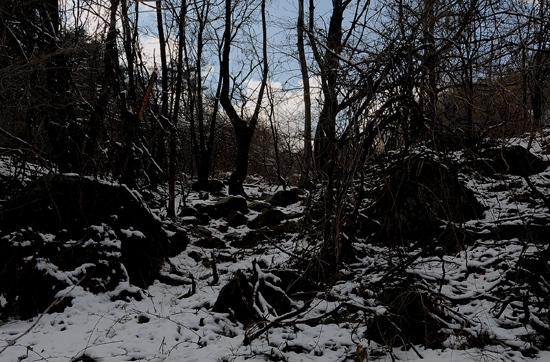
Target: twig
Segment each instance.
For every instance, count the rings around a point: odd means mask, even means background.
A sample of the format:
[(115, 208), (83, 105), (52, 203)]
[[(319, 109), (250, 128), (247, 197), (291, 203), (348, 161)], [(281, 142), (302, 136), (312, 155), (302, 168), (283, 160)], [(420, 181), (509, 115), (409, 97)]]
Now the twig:
[(43, 316), (48, 313), (50, 309), (51, 309), (62, 302), (84, 279), (87, 275), (86, 273), (67, 293), (60, 298), (57, 299), (41, 314), (33, 325), (23, 333), (14, 339), (9, 342), (1, 351), (0, 349), (0, 354), (1, 354), (9, 347), (15, 344), (17, 340), (18, 340), (28, 334), (38, 323)]
[(217, 268), (216, 259), (213, 251), (211, 254), (212, 264), (213, 278), (211, 284), (212, 285), (217, 285), (219, 282), (219, 277)]
[(542, 199), (545, 206), (550, 209), (550, 201), (548, 198), (548, 197), (535, 187), (528, 176), (524, 176), (524, 179), (534, 194)]
[(37, 157), (50, 169), (52, 168), (49, 163), (45, 158), (42, 151), (38, 149), (29, 143), (22, 139), (18, 137), (13, 135), (7, 131), (0, 127), (0, 134), (16, 142), (34, 152)]
[(190, 297), (196, 293), (196, 284), (194, 276), (191, 272), (190, 274), (190, 278), (192, 282), (191, 288), (190, 288), (188, 292), (178, 298), (179, 299), (189, 298)]
[(243, 345), (246, 346), (250, 345), (250, 343), (268, 330), (276, 325), (282, 324), (284, 319), (291, 318), (300, 314), (306, 311), (310, 306), (310, 302), (304, 304), (304, 306), (297, 310), (286, 314), (279, 317), (272, 321), (267, 325), (258, 331), (250, 335), (246, 335), (243, 341)]
[(264, 238), (265, 237), (269, 244), (270, 244), (276, 248), (280, 251), (294, 258), (303, 262), (308, 262), (309, 260), (284, 249), (275, 243), (274, 240), (264, 233), (263, 234)]
[(411, 348), (417, 355), (420, 359), (423, 359), (424, 358), (418, 351), (412, 343), (407, 337), (405, 337), (402, 331), (394, 322), (389, 319), (386, 320), (395, 327), (399, 334), (397, 335), (403, 340), (404, 344), (408, 343)]

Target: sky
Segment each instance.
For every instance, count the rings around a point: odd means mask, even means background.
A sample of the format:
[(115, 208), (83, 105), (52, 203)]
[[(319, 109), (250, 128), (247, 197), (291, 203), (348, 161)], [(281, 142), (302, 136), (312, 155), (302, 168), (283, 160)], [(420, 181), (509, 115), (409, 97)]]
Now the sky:
[[(295, 26), (297, 19), (297, 0), (267, 0), (268, 32), (268, 40), (271, 46), (269, 50), (271, 55), (270, 59), (271, 77), (272, 81), (280, 82), (286, 88), (293, 88), (300, 85), (301, 81), (299, 69), (299, 64), (292, 59), (298, 56), (294, 45), (296, 41), (296, 33)], [(156, 36), (156, 15), (150, 6), (141, 4), (140, 9), (142, 12), (140, 15), (140, 26), (150, 31), (148, 34), (142, 31), (142, 44), (146, 54), (150, 55), (150, 61), (155, 53), (158, 61), (159, 48), (158, 39)], [(324, 0), (316, 0), (315, 12), (318, 16), (323, 17), (323, 21), (328, 23), (332, 6), (330, 1)], [(288, 44), (288, 46), (281, 46), (281, 44)]]
[[(269, 85), (275, 97), (275, 122), (287, 128), (287, 132), (301, 139), (303, 131), (303, 85), (298, 62), (294, 59), (298, 56), (295, 45), (296, 39), (296, 31), (295, 27), (297, 10), (297, 1), (287, 0), (268, 0), (267, 14), (268, 18), (268, 41), (270, 42), (269, 55), (270, 78)], [(140, 26), (149, 31), (141, 33), (141, 43), (150, 64), (159, 64), (160, 49), (156, 32), (156, 14), (150, 6), (141, 5)], [(248, 98), (253, 98), (257, 95), (260, 83), (256, 77), (252, 76), (248, 79), (243, 80), (243, 87)], [(332, 7), (329, 1), (317, 0), (316, 12), (328, 20)], [(314, 106), (319, 103), (320, 95), (319, 81), (315, 77), (311, 77), (310, 81), (314, 98), (313, 102)], [(216, 86), (218, 66), (215, 59), (209, 70), (210, 76)], [(250, 102), (247, 108), (251, 114), (255, 103)], [(238, 56), (238, 50), (234, 48), (231, 54)], [(263, 106), (267, 108), (268, 102), (264, 96)], [(316, 112), (314, 108), (313, 112), (314, 116)], [(175, 42), (176, 38), (170, 40)]]
[[(297, 0), (267, 0), (268, 32), (270, 73), (269, 85), (276, 96), (275, 113), (279, 123), (286, 123), (290, 133), (298, 135), (303, 134), (303, 88), (299, 65), (297, 61), (296, 34), (297, 9), (298, 5)], [(141, 1), (139, 9), (140, 43), (143, 48), (144, 60), (149, 68), (159, 67), (160, 61), (160, 50), (156, 27), (156, 14), (153, 1)], [(328, 24), (332, 8), (332, 1), (322, 0), (316, 0), (315, 10), (319, 24)], [(86, 23), (90, 33), (102, 33), (101, 25), (106, 21), (93, 21), (94, 17), (108, 18), (108, 8), (102, 8), (103, 14), (97, 11), (88, 12), (88, 19)], [(248, 78), (239, 80), (244, 93), (248, 96), (254, 96), (257, 92), (259, 81), (257, 74), (251, 74)], [(203, 75), (209, 74), (211, 82), (210, 88), (214, 89), (217, 85), (217, 72), (219, 68), (216, 59), (212, 59)], [(312, 76), (310, 80), (313, 93), (313, 112), (315, 121), (316, 107), (319, 103), (320, 97), (319, 80)], [(243, 60), (243, 53), (235, 46), (231, 54), (233, 59)], [(167, 39), (175, 50), (177, 40), (173, 33)], [(71, 0), (67, 0), (67, 6), (74, 4)], [(307, 14), (309, 1), (305, 0)], [(261, 33), (259, 27), (256, 32)], [(217, 58), (214, 54), (210, 58)], [(266, 107), (268, 102), (263, 102)]]

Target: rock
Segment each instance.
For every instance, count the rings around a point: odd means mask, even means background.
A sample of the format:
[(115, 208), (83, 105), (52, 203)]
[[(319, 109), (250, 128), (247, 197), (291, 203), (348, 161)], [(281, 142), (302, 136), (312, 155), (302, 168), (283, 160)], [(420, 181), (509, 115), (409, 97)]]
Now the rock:
[(229, 244), (235, 248), (250, 249), (254, 247), (261, 241), (266, 239), (264, 232), (254, 230), (247, 233), (244, 237), (240, 239), (238, 238), (234, 240)]
[(505, 148), (502, 155), (499, 156), (501, 160), (503, 155), (509, 168), (508, 170), (510, 174), (521, 176), (528, 176), (542, 172), (548, 167), (547, 163), (530, 152), (529, 152), (523, 147), (518, 145), (507, 148)]
[(247, 217), (242, 213), (238, 211), (234, 210), (233, 210), (229, 212), (228, 221), (228, 225), (232, 227), (237, 227), (243, 225), (245, 225), (248, 221)]
[(241, 196), (229, 196), (218, 201), (215, 205), (216, 213), (222, 217), (228, 217), (231, 211), (238, 211), (244, 214), (248, 213), (248, 208), (247, 203), (245, 198)]
[(283, 221), (287, 219), (287, 217), (282, 211), (275, 209), (267, 209), (260, 214), (255, 218), (248, 223), (248, 227), (255, 229), (274, 226), (279, 224)]
[(189, 258), (190, 257), (197, 262), (199, 262), (202, 258), (203, 257), (202, 254), (196, 251), (190, 251), (188, 254)]
[(169, 240), (176, 245), (188, 245), (189, 241), (187, 234), (182, 230), (178, 229), (169, 236)]
[(222, 181), (216, 180), (208, 180), (206, 184), (199, 184), (199, 182), (196, 182), (192, 184), (192, 190), (195, 191), (205, 191), (215, 193), (219, 193), (223, 191), (224, 191), (225, 187), (224, 183)]
[(1, 293), (7, 299), (7, 305), (1, 312), (7, 315), (18, 315), (26, 318), (40, 313), (49, 306), (58, 292), (73, 284), (86, 272), (87, 276), (80, 286), (95, 293), (113, 291), (122, 282), (145, 288), (156, 280), (165, 257), (173, 256), (184, 250), (188, 240), (184, 233), (175, 233), (169, 239), (158, 220), (146, 208), (138, 195), (125, 187), (98, 182), (83, 178), (59, 175), (48, 175), (33, 181), (7, 203), (5, 211), (0, 213), (0, 250), (0, 264), (4, 267), (0, 272)]
[(224, 235), (224, 239), (230, 241), (230, 242), (238, 240), (241, 238), (240, 234), (236, 232), (232, 232)]
[(196, 242), (195, 241), (195, 246), (196, 246), (207, 249), (223, 249), (227, 248), (226, 244), (220, 239), (216, 237), (208, 237), (200, 239)]
[(198, 213), (199, 214), (206, 215), (210, 218), (217, 219), (221, 217), (217, 214), (215, 206), (213, 205), (196, 204), (195, 207)]
[(196, 216), (198, 213), (198, 211), (194, 208), (190, 206), (186, 206), (182, 207), (178, 216), (181, 217), (185, 217)]
[(548, 164), (544, 161), (530, 152), (525, 148), (516, 144), (515, 146), (499, 148), (493, 148), (487, 149), (482, 152), (482, 156), (490, 160), (490, 163), (481, 164), (481, 168), (487, 173), (491, 175), (497, 173), (503, 173), (526, 177), (532, 175), (542, 172), (547, 168)]
[(294, 304), (290, 299), (283, 291), (280, 278), (272, 273), (262, 271), (258, 263), (254, 261), (251, 274), (240, 271), (238, 271), (233, 279), (228, 282), (221, 290), (213, 307), (213, 311), (219, 313), (229, 313), (232, 319), (240, 322), (247, 326), (257, 321), (264, 320), (266, 314), (282, 315), (291, 311)]
[(209, 215), (208, 214), (204, 214), (200, 213), (202, 214), (197, 214), (196, 217), (197, 221), (202, 225), (208, 225), (211, 219)]
[(270, 204), (276, 206), (285, 207), (295, 203), (301, 200), (301, 196), (302, 192), (299, 188), (293, 188), (288, 190), (282, 190), (277, 192), (268, 200)]
[(384, 315), (378, 315), (373, 318), (365, 333), (366, 338), (389, 347), (397, 347), (409, 342), (414, 345), (425, 345), (429, 348), (440, 348), (440, 346), (447, 336), (441, 333), (441, 322), (435, 316), (444, 315), (431, 301), (430, 295), (417, 291), (405, 289), (391, 292), (383, 299), (388, 301), (388, 313)]
[(260, 198), (258, 199), (268, 202), (273, 196), (273, 194), (266, 192), (262, 192)]
[(208, 229), (202, 226), (198, 225), (191, 227), (189, 230), (194, 236), (199, 237), (210, 237), (212, 236), (212, 232)]
[(235, 277), (226, 284), (221, 290), (213, 307), (213, 312), (222, 313), (229, 313), (233, 320), (238, 321), (246, 325), (258, 320), (260, 317), (254, 307), (253, 302), (253, 293), (252, 286), (249, 282), (247, 276), (240, 271), (238, 271)]
[(278, 224), (270, 228), (272, 230), (272, 234), (275, 235), (280, 235), (292, 233), (297, 233), (300, 231), (300, 227), (297, 222), (293, 221), (289, 221), (284, 223)]
[(249, 209), (257, 212), (261, 212), (267, 209), (271, 209), (273, 206), (270, 204), (269, 203), (257, 200), (256, 200), (249, 203), (248, 206)]
[(441, 231), (442, 219), (454, 222), (463, 222), (480, 217), (484, 211), (484, 207), (477, 200), (473, 192), (465, 187), (458, 179), (458, 173), (449, 166), (431, 159), (415, 158), (404, 161), (387, 176), (386, 187), (380, 190), (377, 203), (370, 211), (373, 219), (379, 221), (382, 227), (378, 228), (381, 238), (388, 238), (392, 241), (399, 241), (405, 239), (413, 241), (422, 240), (427, 242), (438, 236)]
[(212, 219), (227, 218), (231, 211), (238, 211), (244, 214), (248, 213), (248, 208), (247, 203), (245, 198), (241, 196), (230, 196), (222, 199), (212, 205), (196, 205), (196, 208), (199, 213), (204, 213), (209, 215)]

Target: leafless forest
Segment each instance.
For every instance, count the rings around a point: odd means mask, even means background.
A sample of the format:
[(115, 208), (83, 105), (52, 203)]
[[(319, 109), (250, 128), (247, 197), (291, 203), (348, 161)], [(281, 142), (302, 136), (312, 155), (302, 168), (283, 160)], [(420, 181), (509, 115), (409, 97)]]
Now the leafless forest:
[[(330, 3), (313, 0), (72, 0), (0, 0), (0, 158), (8, 171), (0, 177), (0, 260), (7, 266), (0, 270), (1, 313), (8, 316), (36, 317), (55, 300), (53, 292), (46, 304), (35, 302), (22, 306), (17, 283), (37, 283), (17, 258), (32, 254), (18, 250), (26, 237), (35, 241), (42, 226), (60, 242), (85, 239), (94, 234), (89, 227), (105, 223), (98, 210), (115, 215), (108, 201), (125, 205), (125, 196), (97, 181), (121, 185), (142, 202), (154, 221), (136, 211), (128, 219), (139, 220), (132, 228), (120, 217), (117, 235), (140, 229), (145, 236), (163, 234), (135, 250), (153, 250), (147, 258), (131, 253), (123, 257), (131, 284), (147, 289), (166, 266), (195, 291), (195, 277), (180, 272), (171, 257), (202, 240), (201, 248), (219, 250), (221, 240), (193, 229), (198, 224), (221, 231), (235, 250), (257, 246), (260, 240), (303, 240), (308, 246), (288, 254), (295, 273), (283, 289), (271, 294), (269, 314), (294, 317), (307, 309), (288, 302), (318, 289), (329, 290), (350, 275), (354, 264), (380, 274), (374, 284), (359, 282), (356, 291), (365, 301), (369, 295), (394, 312), (370, 319), (367, 337), (391, 348), (398, 338), (406, 346), (443, 340), (433, 337), (451, 317), (439, 303), (448, 296), (441, 287), (423, 289), (409, 280), (420, 260), (440, 259), (445, 280), (445, 259), (461, 255), (487, 240), (521, 245), (511, 268), (516, 271), (492, 296), (497, 320), (508, 307), (517, 309), (517, 323), (532, 326), (541, 336), (549, 332), (548, 233), (550, 198), (548, 169), (550, 106), (550, 0), (334, 0)], [(283, 319), (261, 322), (256, 303), (235, 319), (249, 329), (252, 323), (259, 331), (247, 329), (245, 343), (252, 343)], [(57, 266), (65, 271), (100, 255), (76, 249)], [(249, 210), (266, 213), (255, 201), (257, 190), (271, 190), (268, 222), (250, 216)], [(407, 332), (416, 328), (407, 305), (424, 310), (424, 343)], [(74, 217), (56, 196), (44, 204), (40, 192), (68, 194), (82, 214)], [(388, 261), (370, 270), (365, 261), (374, 248), (383, 248)], [(230, 261), (213, 252), (202, 256), (219, 284), (217, 266)], [(484, 336), (455, 329), (453, 334), (465, 336), (471, 348), (489, 344)], [(247, 299), (243, 278), (257, 278), (255, 259), (251, 275), (239, 274), (232, 281), (241, 298)], [(90, 291), (114, 290), (116, 286), (87, 278), (81, 284)], [(529, 345), (536, 350), (548, 349), (550, 341), (541, 337)], [(38, 201), (51, 217), (25, 207)], [(240, 225), (248, 225), (256, 234), (238, 235)], [(337, 307), (354, 314), (359, 307), (344, 303)], [(280, 189), (293, 201), (274, 200)], [(526, 206), (504, 212), (503, 203)], [(300, 200), (301, 210), (282, 209)], [(359, 348), (353, 358), (362, 361), (366, 358)], [(521, 223), (510, 226), (505, 222), (517, 216)], [(45, 223), (20, 223), (24, 220), (47, 219)], [(473, 266), (463, 278), (482, 271)], [(212, 224), (221, 218), (227, 225)], [(125, 208), (139, 208), (130, 201)]]

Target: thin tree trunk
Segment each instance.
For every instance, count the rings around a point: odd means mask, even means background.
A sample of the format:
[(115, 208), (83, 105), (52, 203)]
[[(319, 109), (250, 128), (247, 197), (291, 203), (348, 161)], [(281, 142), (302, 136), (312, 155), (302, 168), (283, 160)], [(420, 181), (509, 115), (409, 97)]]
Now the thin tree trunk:
[[(154, 157), (155, 161), (161, 168), (164, 173), (166, 169), (166, 147), (165, 136), (167, 135), (168, 127), (168, 98), (169, 94), (168, 83), (168, 71), (166, 49), (166, 41), (164, 31), (164, 26), (162, 10), (162, 0), (156, 0), (157, 29), (158, 31), (160, 51), (161, 65), (161, 82), (162, 90), (161, 97), (160, 128), (157, 128), (156, 137)], [(152, 180), (154, 184), (162, 178), (162, 175), (158, 175), (152, 174)]]
[(304, 31), (305, 27), (304, 16), (304, 0), (299, 0), (299, 10), (297, 26), (298, 40), (297, 46), (298, 46), (299, 57), (304, 93), (304, 157), (300, 182), (300, 187), (305, 189), (308, 185), (311, 177), (312, 156), (311, 133), (312, 135), (311, 122), (312, 118), (311, 113), (311, 105), (310, 84), (304, 45)]
[(167, 213), (169, 217), (175, 216), (175, 188), (177, 169), (176, 141), (177, 127), (180, 103), (183, 84), (183, 52), (185, 39), (185, 35), (184, 33), (186, 24), (187, 6), (186, 0), (182, 1), (179, 22), (178, 26), (179, 34), (178, 54), (176, 70), (177, 78), (175, 93), (175, 102), (172, 117), (171, 131), (170, 135), (169, 154), (168, 180), (169, 188), (169, 199)]

